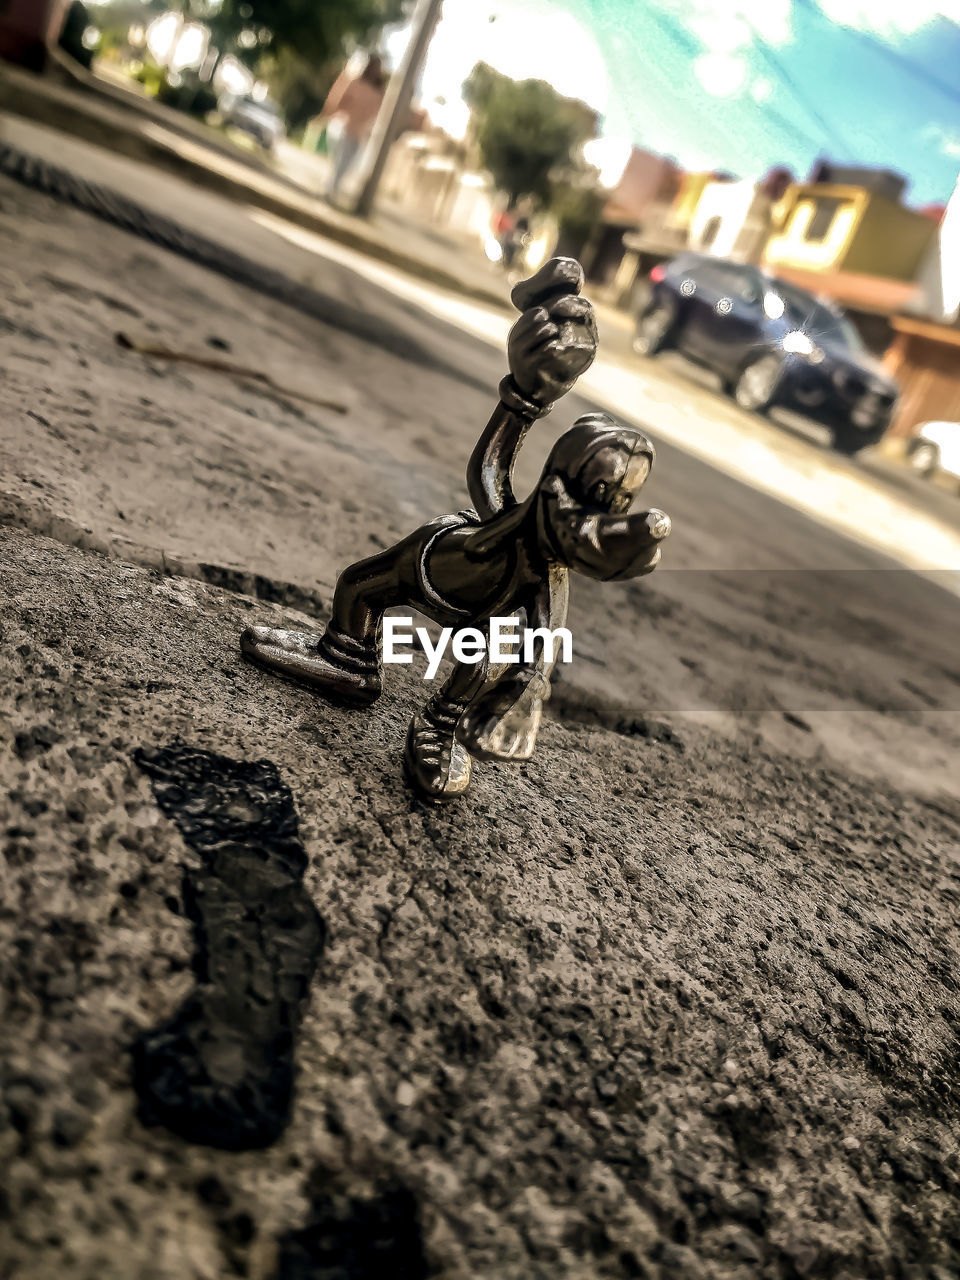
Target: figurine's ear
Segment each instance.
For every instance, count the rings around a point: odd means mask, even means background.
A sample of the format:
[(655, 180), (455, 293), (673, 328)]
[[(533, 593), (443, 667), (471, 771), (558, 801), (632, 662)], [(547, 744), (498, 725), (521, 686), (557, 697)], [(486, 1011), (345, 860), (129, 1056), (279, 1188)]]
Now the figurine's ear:
[(511, 301), (518, 310), (523, 311), (542, 304), (550, 298), (563, 294), (579, 294), (583, 284), (584, 274), (580, 263), (571, 258), (554, 258), (549, 260), (530, 278), (515, 285), (511, 293)]
[(611, 430), (622, 430), (621, 424), (608, 413), (601, 411), (592, 411), (578, 417), (573, 424), (574, 427), (591, 426)]

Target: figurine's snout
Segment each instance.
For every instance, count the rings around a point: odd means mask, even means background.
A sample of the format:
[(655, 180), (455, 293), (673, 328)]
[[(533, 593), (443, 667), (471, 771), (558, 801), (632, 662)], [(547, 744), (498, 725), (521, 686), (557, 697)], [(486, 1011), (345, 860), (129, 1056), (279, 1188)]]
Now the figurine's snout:
[(658, 541), (665, 539), (670, 533), (672, 529), (672, 521), (666, 513), (657, 509), (651, 509), (647, 514), (647, 523), (650, 537)]

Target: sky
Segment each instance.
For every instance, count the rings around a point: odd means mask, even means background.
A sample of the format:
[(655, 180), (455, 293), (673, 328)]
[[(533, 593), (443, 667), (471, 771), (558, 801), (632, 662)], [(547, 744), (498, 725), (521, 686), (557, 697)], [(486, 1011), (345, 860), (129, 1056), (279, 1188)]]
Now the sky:
[[(786, 164), (803, 178), (816, 158), (894, 168), (911, 179), (906, 199), (915, 204), (946, 201), (955, 187), (960, 158), (960, 0), (445, 0), (444, 15), (431, 47), (423, 79), (423, 101), (437, 122), (457, 133), (465, 117), (459, 85), (480, 59), (515, 78), (546, 78), (562, 93), (581, 98), (603, 115), (603, 135), (672, 156), (686, 169), (725, 169), (740, 177), (762, 176), (772, 165)], [(388, 49), (395, 56), (404, 42), (400, 36)]]

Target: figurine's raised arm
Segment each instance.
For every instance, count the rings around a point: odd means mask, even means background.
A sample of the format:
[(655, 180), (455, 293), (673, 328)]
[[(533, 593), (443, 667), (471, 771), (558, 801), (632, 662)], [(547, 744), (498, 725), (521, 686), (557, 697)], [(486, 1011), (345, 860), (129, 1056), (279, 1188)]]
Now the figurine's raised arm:
[(595, 357), (598, 338), (594, 312), (588, 301), (578, 295), (583, 282), (583, 270), (575, 259), (557, 258), (548, 261), (533, 277), (514, 286), (510, 299), (522, 313), (508, 337), (509, 374), (500, 384), (500, 401), (468, 462), (467, 483), (472, 501), (483, 521), (517, 504), (512, 485), (513, 464), (531, 423), (551, 410), (553, 403), (573, 386)]

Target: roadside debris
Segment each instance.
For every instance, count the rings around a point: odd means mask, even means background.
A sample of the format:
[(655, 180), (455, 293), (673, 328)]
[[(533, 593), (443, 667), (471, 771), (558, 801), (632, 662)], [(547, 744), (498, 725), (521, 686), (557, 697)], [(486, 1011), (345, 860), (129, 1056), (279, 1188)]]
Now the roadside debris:
[(219, 372), (235, 377), (257, 381), (286, 396), (306, 402), (339, 414), (347, 414), (348, 406), (344, 403), (327, 399), (281, 384), (264, 371), (251, 369), (237, 362), (222, 360), (192, 353), (173, 350), (162, 345), (140, 342), (123, 332), (116, 332), (115, 337), (118, 346), (145, 356), (188, 364), (214, 372)]

